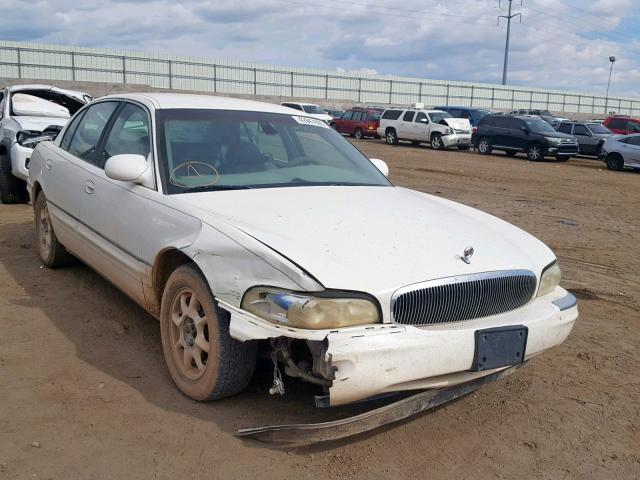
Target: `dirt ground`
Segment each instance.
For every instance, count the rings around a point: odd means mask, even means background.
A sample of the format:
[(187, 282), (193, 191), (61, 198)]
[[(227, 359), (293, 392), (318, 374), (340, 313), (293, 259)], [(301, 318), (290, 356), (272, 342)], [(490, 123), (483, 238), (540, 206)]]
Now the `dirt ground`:
[(260, 368), (248, 390), (236, 398), (198, 405), (177, 392), (164, 366), (158, 323), (90, 269), (81, 265), (59, 270), (43, 269), (33, 246), (31, 206), (0, 206), (0, 478), (87, 479), (138, 478), (418, 479), (427, 478), (486, 479), (497, 478), (591, 479), (640, 479), (640, 254), (640, 173), (607, 171), (597, 160), (573, 159), (566, 163), (534, 163), (497, 154), (487, 157), (458, 151), (434, 152), (427, 147), (389, 146), (373, 139), (356, 143), (367, 155), (387, 160), (394, 183), (472, 205), (516, 224), (542, 239), (556, 251), (563, 269), (563, 284), (579, 297), (580, 318), (566, 343), (529, 363), (508, 378), (446, 406), (354, 438), (288, 451), (233, 437), (236, 428), (274, 423), (318, 421), (350, 415), (356, 407), (316, 411), (306, 387), (288, 380), (288, 394), (281, 398), (269, 398), (270, 372), (267, 365)]

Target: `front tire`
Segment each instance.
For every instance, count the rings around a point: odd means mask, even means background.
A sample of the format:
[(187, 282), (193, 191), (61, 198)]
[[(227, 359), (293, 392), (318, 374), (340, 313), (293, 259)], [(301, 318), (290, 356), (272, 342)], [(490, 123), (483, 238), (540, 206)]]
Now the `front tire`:
[(26, 186), (26, 182), (14, 176), (12, 172), (11, 161), (8, 154), (0, 154), (0, 198), (3, 204), (21, 204), (28, 203), (29, 199)]
[(44, 193), (40, 193), (37, 198), (35, 208), (35, 226), (38, 251), (43, 264), (49, 268), (55, 268), (65, 266), (74, 263), (76, 259), (72, 256), (58, 240), (53, 229), (46, 199)]
[(245, 389), (253, 374), (256, 361), (256, 342), (241, 342), (232, 338), (229, 332), (229, 314), (218, 307), (205, 279), (200, 271), (191, 265), (183, 265), (175, 270), (168, 279), (162, 298), (160, 319), (162, 344), (166, 363), (171, 376), (179, 390), (191, 399), (199, 401), (210, 401), (234, 395)]
[(624, 166), (624, 161), (623, 157), (619, 154), (615, 153), (609, 153), (606, 158), (606, 164), (608, 169), (614, 171), (619, 171), (623, 170)]
[(544, 160), (544, 155), (543, 148), (540, 144), (534, 143), (529, 146), (527, 152), (527, 156), (530, 161), (536, 162)]
[(444, 147), (444, 143), (440, 134), (435, 133), (432, 137), (431, 140), (431, 147), (435, 150), (444, 150), (445, 146)]

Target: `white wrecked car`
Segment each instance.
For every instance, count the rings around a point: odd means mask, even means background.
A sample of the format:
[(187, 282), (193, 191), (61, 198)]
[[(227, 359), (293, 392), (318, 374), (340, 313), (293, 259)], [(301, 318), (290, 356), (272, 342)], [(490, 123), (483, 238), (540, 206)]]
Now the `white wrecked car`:
[[(60, 267), (78, 256), (159, 319), (167, 367), (179, 389), (194, 400), (214, 400), (241, 392), (251, 378), (260, 344), (289, 375), (314, 383), (329, 405), (339, 405), (389, 392), (435, 388), (467, 382), (517, 364), (563, 342), (578, 316), (575, 298), (559, 286), (560, 270), (551, 249), (525, 232), (486, 213), (440, 198), (390, 184), (384, 161), (370, 160), (324, 123), (285, 107), (239, 99), (155, 93), (103, 97), (80, 110), (54, 142), (41, 142), (33, 153), (28, 183), (35, 210), (37, 245), (44, 265)], [(273, 392), (282, 392), (282, 382), (276, 373)]]
[(35, 141), (54, 138), (69, 119), (74, 114), (92, 98), (88, 94), (45, 85), (14, 85), (0, 91), (0, 198), (3, 203), (23, 203), (28, 201), (26, 186), (30, 156)]

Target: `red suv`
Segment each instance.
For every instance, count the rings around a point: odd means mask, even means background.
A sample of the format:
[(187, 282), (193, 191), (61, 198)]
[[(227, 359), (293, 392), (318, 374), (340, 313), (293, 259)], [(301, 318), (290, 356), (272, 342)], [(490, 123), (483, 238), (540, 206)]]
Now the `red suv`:
[(357, 139), (361, 139), (365, 137), (370, 137), (379, 138), (377, 131), (379, 126), (379, 122), (383, 109), (373, 108), (356, 107), (345, 112), (341, 118), (336, 118), (331, 121), (330, 125), (339, 132), (345, 134), (349, 134)]
[(640, 119), (634, 118), (628, 116), (620, 115), (608, 116), (603, 123), (603, 125), (616, 134), (620, 134), (625, 135), (636, 133), (640, 133)]

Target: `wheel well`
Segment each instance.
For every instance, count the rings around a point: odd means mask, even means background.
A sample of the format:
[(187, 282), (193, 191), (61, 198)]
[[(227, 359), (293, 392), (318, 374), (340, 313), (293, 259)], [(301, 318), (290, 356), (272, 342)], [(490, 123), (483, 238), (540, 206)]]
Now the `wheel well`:
[(180, 250), (172, 248), (159, 253), (153, 268), (153, 292), (155, 296), (155, 304), (159, 313), (159, 311), (163, 292), (169, 277), (175, 269), (183, 265), (191, 263), (195, 264), (191, 258)]
[(390, 131), (396, 132), (395, 131), (397, 130), (393, 127), (387, 127), (385, 130), (385, 134)]
[(32, 205), (35, 211), (36, 202), (39, 195), (42, 191), (41, 184), (40, 186), (39, 182), (35, 182), (33, 188), (33, 198), (31, 199)]
[(442, 133), (440, 132), (433, 132), (432, 131), (430, 139), (431, 138), (432, 139), (436, 136), (442, 136)]
[(623, 158), (621, 154), (617, 152), (611, 152), (609, 153), (608, 153), (606, 158), (610, 158), (608, 157), (615, 158)]

